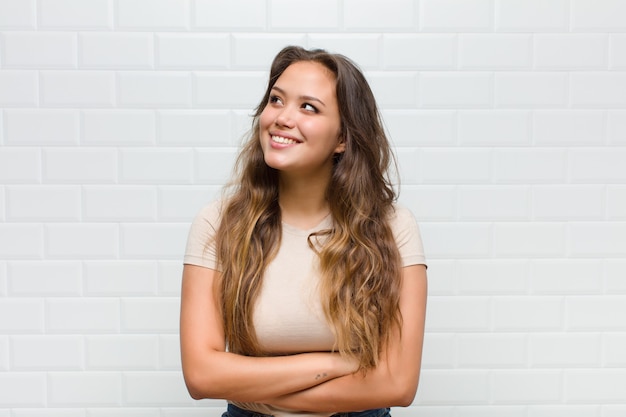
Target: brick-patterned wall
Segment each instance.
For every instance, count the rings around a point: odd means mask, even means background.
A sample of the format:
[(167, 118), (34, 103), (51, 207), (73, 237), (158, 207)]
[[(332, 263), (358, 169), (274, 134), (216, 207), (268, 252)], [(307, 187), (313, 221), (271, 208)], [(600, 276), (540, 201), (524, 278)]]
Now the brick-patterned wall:
[(239, 140), (248, 127), (250, 113), (262, 95), (271, 58), (286, 44), (321, 47), (348, 55), (362, 66), (374, 90), (397, 152), (403, 184), (400, 198), (419, 217), (429, 261), (430, 295), (421, 384), (413, 407), (394, 410), (395, 417), (619, 417), (626, 415), (626, 0), (37, 0), (0, 0), (0, 417), (220, 417), (223, 401), (192, 401), (185, 390), (180, 372), (177, 329), (181, 259), (190, 219), (226, 182)]

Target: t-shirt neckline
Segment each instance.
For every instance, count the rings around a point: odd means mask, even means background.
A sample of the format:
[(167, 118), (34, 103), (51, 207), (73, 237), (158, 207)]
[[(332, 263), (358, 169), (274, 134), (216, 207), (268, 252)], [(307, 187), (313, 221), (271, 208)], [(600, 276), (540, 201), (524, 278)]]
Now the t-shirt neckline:
[(292, 225), (282, 221), (283, 230), (292, 233), (292, 234), (305, 235), (307, 236), (314, 232), (332, 227), (332, 218), (330, 213), (323, 217), (318, 224), (312, 227), (307, 229), (303, 229)]

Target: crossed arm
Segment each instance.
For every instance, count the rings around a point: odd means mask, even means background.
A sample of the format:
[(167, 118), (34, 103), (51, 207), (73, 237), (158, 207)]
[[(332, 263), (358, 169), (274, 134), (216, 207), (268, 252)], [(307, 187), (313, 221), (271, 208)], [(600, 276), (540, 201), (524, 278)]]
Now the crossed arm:
[(400, 305), (403, 320), (402, 329), (393, 333), (377, 367), (364, 374), (356, 372), (357, 364), (334, 353), (323, 352), (271, 357), (250, 357), (226, 352), (220, 313), (216, 301), (213, 282), (218, 278), (216, 271), (198, 266), (185, 265), (183, 273), (181, 312), (181, 350), (183, 371), (188, 390), (193, 398), (220, 398), (234, 401), (266, 403), (285, 408), (321, 412), (334, 412), (351, 411), (382, 407), (409, 405), (413, 400), (418, 384), (423, 339), (427, 289), (425, 266), (417, 265), (403, 268), (403, 274)]

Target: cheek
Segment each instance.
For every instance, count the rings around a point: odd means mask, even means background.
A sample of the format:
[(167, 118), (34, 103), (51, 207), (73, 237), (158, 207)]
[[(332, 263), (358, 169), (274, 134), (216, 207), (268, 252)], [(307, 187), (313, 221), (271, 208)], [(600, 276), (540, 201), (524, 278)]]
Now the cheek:
[(317, 126), (311, 128), (317, 130), (325, 138), (330, 141), (334, 143), (334, 141), (338, 139), (340, 130), (337, 124), (331, 123), (325, 123)]
[(259, 117), (259, 124), (260, 128), (266, 128), (273, 122), (274, 118), (272, 117), (271, 110), (270, 110), (266, 107), (262, 112)]
[(298, 127), (301, 132), (306, 136), (311, 137), (328, 138), (336, 135), (337, 131), (332, 124), (330, 124), (326, 121), (321, 122), (320, 119), (310, 118), (304, 118), (298, 122)]

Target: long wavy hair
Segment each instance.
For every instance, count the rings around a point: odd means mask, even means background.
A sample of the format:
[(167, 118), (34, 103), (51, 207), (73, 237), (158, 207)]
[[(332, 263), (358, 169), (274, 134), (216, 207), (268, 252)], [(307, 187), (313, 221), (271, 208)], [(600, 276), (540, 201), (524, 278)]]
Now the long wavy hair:
[(388, 221), (396, 195), (388, 173), (395, 165), (389, 142), (385, 134), (374, 96), (364, 76), (355, 64), (343, 55), (329, 53), (321, 49), (307, 50), (293, 45), (281, 50), (272, 62), (267, 89), (254, 114), (251, 133), (235, 164), (237, 173), (232, 192), (225, 201), (216, 238), (217, 255), (222, 275), (217, 284), (227, 346), (230, 351), (253, 356), (265, 356), (256, 337), (253, 322), (253, 309), (260, 290), (265, 269), (278, 251), (282, 235), (281, 212), (278, 204), (279, 190), (279, 173), (265, 163), (260, 143), (259, 118), (268, 102), (271, 89), (284, 70), (295, 62), (308, 61), (320, 63), (334, 74), (341, 124), (341, 137), (345, 144), (345, 152), (335, 155), (331, 177), (326, 194), (333, 221), (332, 229), (320, 231), (309, 236), (309, 245), (318, 255), (321, 275), (320, 298), (326, 318), (336, 338), (336, 350), (343, 354), (356, 358), (364, 371), (377, 365), (381, 351), (394, 326), (399, 326), (401, 319), (399, 308), (400, 268), (399, 253)]

